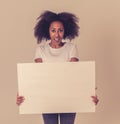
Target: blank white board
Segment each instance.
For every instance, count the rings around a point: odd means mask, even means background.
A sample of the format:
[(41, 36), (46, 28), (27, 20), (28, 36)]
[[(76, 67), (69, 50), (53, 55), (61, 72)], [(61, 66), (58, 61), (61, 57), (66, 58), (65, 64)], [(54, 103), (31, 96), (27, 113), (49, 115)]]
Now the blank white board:
[(24, 114), (51, 113), (59, 113), (78, 112), (76, 113), (83, 112), (95, 112), (95, 106), (91, 98), (92, 95), (95, 95), (95, 62), (93, 61), (87, 61), (85, 62), (75, 62), (55, 63), (21, 63), (17, 64), (18, 80), (18, 86), (19, 94), (24, 96), (25, 97), (25, 101), (20, 105), (19, 112), (20, 114)]

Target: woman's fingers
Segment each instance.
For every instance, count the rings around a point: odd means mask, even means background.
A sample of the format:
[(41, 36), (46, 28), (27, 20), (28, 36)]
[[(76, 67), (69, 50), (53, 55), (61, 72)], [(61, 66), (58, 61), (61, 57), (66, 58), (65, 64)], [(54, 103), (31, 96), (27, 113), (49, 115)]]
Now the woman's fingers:
[(16, 103), (17, 105), (21, 105), (21, 103), (23, 103), (25, 99), (24, 96), (19, 96), (17, 93), (17, 98)]
[(98, 95), (94, 96), (91, 96), (92, 100), (95, 104), (96, 106), (98, 104), (99, 100), (97, 96)]

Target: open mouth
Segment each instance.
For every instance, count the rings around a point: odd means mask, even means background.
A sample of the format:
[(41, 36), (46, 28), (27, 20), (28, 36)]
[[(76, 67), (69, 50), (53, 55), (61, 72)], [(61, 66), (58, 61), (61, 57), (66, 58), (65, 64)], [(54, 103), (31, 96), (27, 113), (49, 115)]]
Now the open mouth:
[(55, 38), (54, 40), (58, 42), (59, 40), (60, 42), (60, 38)]

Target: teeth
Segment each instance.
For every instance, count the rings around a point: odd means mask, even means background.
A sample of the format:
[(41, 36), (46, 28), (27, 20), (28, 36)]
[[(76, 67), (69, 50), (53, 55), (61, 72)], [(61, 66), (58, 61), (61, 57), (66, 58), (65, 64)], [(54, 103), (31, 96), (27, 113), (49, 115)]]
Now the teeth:
[(55, 38), (55, 40), (59, 40), (59, 38)]

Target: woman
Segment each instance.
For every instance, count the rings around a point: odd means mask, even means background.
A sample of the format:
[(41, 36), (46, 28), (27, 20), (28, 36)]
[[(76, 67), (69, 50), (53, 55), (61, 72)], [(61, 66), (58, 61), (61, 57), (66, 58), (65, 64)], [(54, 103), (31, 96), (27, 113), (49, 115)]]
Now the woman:
[[(38, 21), (35, 27), (35, 32), (34, 32), (36, 39), (37, 37), (37, 43), (39, 44), (44, 40), (48, 41), (44, 44), (46, 45), (40, 45), (36, 50), (35, 59), (33, 60), (37, 63), (48, 62), (75, 62), (79, 61), (79, 59), (77, 49), (75, 45), (73, 43), (69, 42), (65, 42), (66, 39), (71, 40), (78, 36), (79, 30), (78, 22), (78, 18), (73, 14), (65, 12), (59, 13), (57, 14), (50, 11), (46, 11), (40, 15), (38, 19)], [(45, 114), (44, 112), (43, 116), (44, 124), (58, 124), (58, 114), (60, 117), (60, 124), (74, 124), (75, 117), (76, 113), (68, 113), (50, 114)], [(19, 105), (24, 101), (24, 97), (22, 96), (18, 96), (17, 99), (17, 104)], [(96, 105), (98, 102), (98, 100), (96, 96), (92, 96), (93, 101)], [(64, 43), (63, 41), (64, 39)]]

